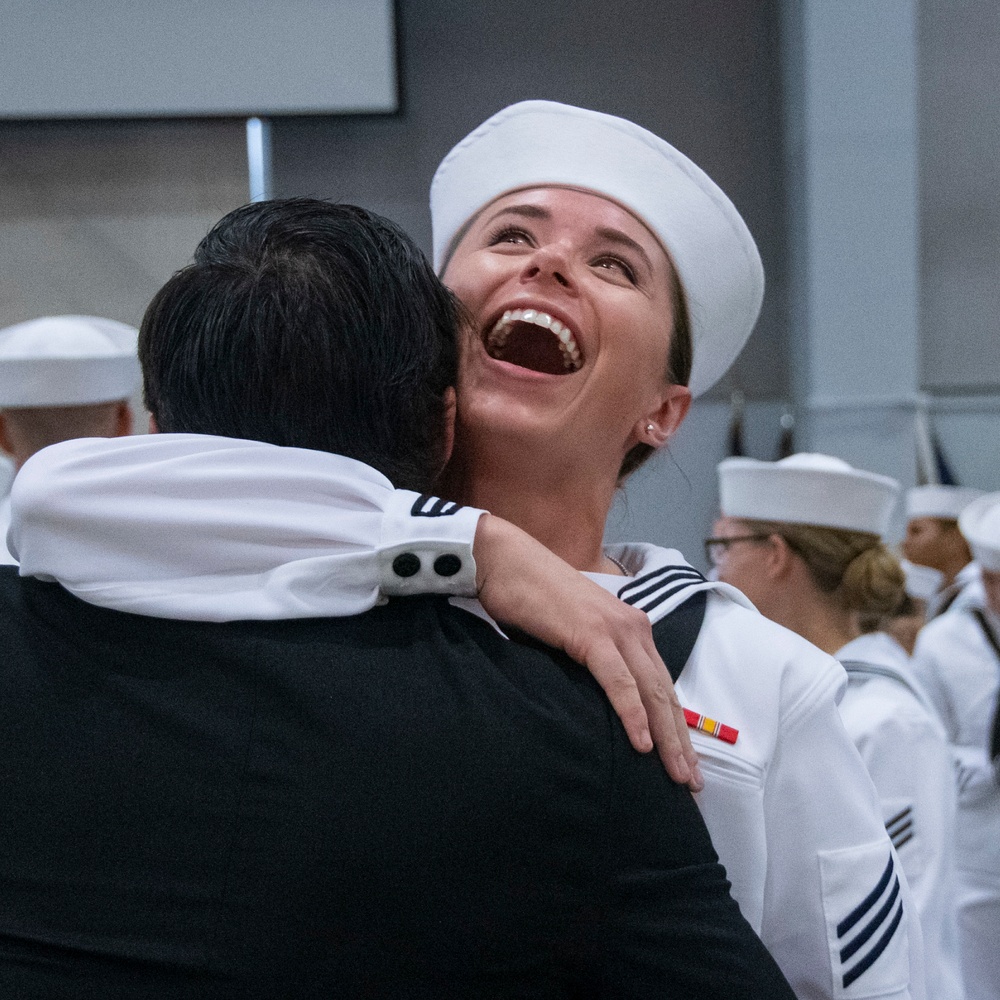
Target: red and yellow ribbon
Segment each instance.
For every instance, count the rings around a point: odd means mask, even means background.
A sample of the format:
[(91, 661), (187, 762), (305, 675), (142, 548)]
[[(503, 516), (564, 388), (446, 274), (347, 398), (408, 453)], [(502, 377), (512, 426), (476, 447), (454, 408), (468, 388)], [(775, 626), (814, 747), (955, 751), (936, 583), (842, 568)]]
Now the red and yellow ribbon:
[(684, 713), (688, 727), (705, 733), (731, 744), (735, 744), (739, 734), (739, 730), (685, 708)]

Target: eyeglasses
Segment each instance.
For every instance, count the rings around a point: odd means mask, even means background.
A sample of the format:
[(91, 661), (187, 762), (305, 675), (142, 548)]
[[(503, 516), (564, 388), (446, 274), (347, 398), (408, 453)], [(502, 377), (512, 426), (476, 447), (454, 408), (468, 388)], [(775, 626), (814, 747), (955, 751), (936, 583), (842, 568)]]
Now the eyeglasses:
[(724, 559), (730, 546), (739, 542), (750, 542), (767, 540), (771, 535), (758, 533), (738, 536), (711, 538), (704, 539), (704, 549), (707, 560), (712, 566), (719, 566)]

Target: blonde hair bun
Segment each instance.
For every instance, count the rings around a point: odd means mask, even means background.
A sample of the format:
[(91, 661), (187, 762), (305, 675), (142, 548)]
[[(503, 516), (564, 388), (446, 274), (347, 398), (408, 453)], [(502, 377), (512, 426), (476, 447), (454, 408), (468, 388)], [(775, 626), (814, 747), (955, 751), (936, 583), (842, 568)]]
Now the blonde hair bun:
[(843, 606), (849, 610), (878, 615), (892, 615), (901, 607), (905, 598), (905, 574), (897, 558), (881, 542), (858, 553), (846, 566), (839, 589)]

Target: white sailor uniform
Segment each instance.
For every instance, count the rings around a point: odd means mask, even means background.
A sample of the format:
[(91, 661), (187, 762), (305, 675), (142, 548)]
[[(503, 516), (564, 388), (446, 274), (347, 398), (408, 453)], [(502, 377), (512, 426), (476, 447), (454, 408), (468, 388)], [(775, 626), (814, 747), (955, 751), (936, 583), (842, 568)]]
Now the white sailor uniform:
[(703, 627), (691, 656), (675, 685), (683, 706), (739, 731), (734, 745), (697, 730), (691, 733), (705, 779), (705, 789), (696, 797), (744, 915), (758, 931), (800, 998), (923, 997), (923, 948), (914, 903), (882, 820), (877, 794), (841, 722), (835, 703), (848, 683), (842, 666), (799, 636), (760, 615), (737, 589), (705, 580), (674, 550), (635, 544), (610, 547), (607, 552), (637, 575), (624, 586), (620, 577), (593, 575), (594, 579), (659, 621), (697, 591), (710, 590)]
[[(158, 617), (190, 617), (192, 607), (213, 608), (214, 617), (285, 617), (355, 613), (382, 590), (442, 590), (450, 578), (453, 594), (470, 593), (458, 579), (398, 571), (437, 565), (439, 550), (470, 564), (477, 512), (392, 491), (384, 477), (350, 459), (196, 435), (159, 435), (152, 438), (73, 442), (53, 447), (28, 460), (15, 491), (15, 533), (24, 572), (57, 580), (83, 600)], [(649, 614), (655, 624), (694, 593), (709, 590), (704, 625), (676, 688), (684, 706), (739, 731), (733, 745), (698, 730), (692, 733), (707, 783), (699, 802), (743, 913), (765, 941), (800, 998), (924, 1000), (922, 945), (910, 890), (882, 821), (877, 794), (836, 712), (836, 701), (848, 682), (843, 667), (798, 636), (761, 616), (732, 587), (708, 582), (675, 552), (651, 546), (624, 546), (609, 551), (637, 575), (632, 579), (595, 575), (596, 581)], [(158, 497), (167, 497), (157, 511), (158, 530), (201, 550), (202, 577), (178, 576), (170, 563), (157, 563), (155, 543), (140, 551), (137, 566), (122, 562), (136, 547), (94, 553), (87, 539), (114, 540), (146, 528), (141, 512)], [(287, 501), (301, 505), (294, 517), (281, 510), (280, 523), (300, 526), (277, 547), (226, 544), (223, 528), (233, 511), (216, 502), (228, 477), (239, 504), (239, 538), (271, 536), (275, 510)], [(205, 504), (198, 498), (198, 475), (211, 478)], [(45, 489), (52, 476), (69, 488)], [(478, 607), (468, 598), (452, 598), (460, 606)], [(188, 490), (177, 490), (178, 477), (188, 479)]]
[[(958, 817), (955, 855), (959, 888), (957, 907), (964, 980), (968, 1000), (993, 1000), (1000, 995), (1000, 789), (996, 782), (987, 749), (1000, 685), (1000, 663), (971, 609), (947, 612), (926, 625), (919, 635), (913, 657), (913, 670), (939, 713), (958, 762)], [(996, 634), (1000, 635), (1000, 618), (986, 609), (985, 614)]]
[(950, 584), (941, 589), (928, 604), (927, 616), (928, 620), (950, 611), (960, 611), (970, 607), (981, 606), (984, 600), (980, 566), (973, 560), (960, 570)]
[(848, 672), (848, 686), (839, 705), (841, 717), (870, 774), (880, 798), (883, 818), (911, 888), (922, 926), (928, 995), (941, 1000), (960, 1000), (963, 995), (954, 904), (956, 885), (954, 858), (956, 795), (952, 757), (944, 731), (930, 702), (913, 675), (904, 649), (885, 632), (862, 635), (834, 654)]
[(0, 457), (0, 565), (16, 563), (16, 559), (10, 553), (6, 543), (6, 538), (11, 516), (10, 490), (14, 476), (13, 464)]

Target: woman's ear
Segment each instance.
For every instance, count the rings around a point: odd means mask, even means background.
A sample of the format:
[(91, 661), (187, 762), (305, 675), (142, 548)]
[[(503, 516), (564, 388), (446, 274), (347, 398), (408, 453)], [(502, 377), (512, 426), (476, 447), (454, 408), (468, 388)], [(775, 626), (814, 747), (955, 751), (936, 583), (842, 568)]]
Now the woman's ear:
[(658, 407), (643, 417), (636, 425), (635, 431), (636, 441), (658, 448), (664, 444), (674, 435), (689, 412), (692, 399), (690, 388), (674, 384), (664, 386)]
[(773, 579), (780, 580), (785, 579), (792, 574), (797, 565), (798, 556), (789, 545), (785, 538), (777, 534), (772, 534), (768, 538), (765, 550), (765, 561), (769, 573)]

